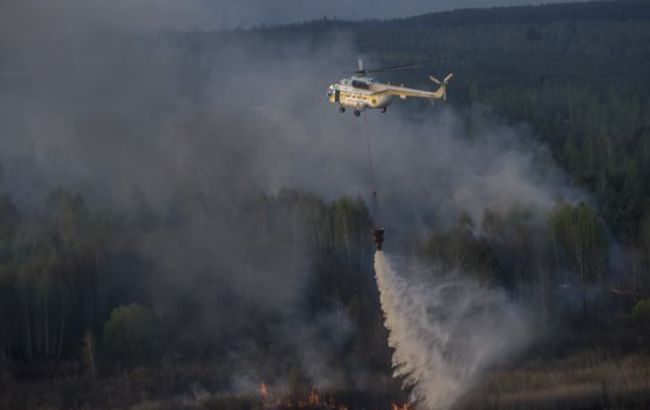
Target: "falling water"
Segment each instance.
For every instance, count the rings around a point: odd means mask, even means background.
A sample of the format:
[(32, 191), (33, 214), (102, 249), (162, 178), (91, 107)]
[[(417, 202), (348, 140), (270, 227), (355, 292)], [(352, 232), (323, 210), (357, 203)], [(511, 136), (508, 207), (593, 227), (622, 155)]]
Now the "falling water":
[(431, 410), (449, 409), (469, 388), (475, 385), (480, 375), (487, 367), (498, 363), (525, 344), (529, 333), (521, 311), (509, 301), (504, 293), (483, 286), (456, 273), (438, 273), (429, 280), (416, 284), (411, 284), (395, 272), (383, 252), (379, 251), (375, 254), (375, 270), (386, 327), (389, 331), (389, 345), (394, 350), (392, 359), (395, 377), (403, 377), (405, 386), (412, 389), (412, 400)]

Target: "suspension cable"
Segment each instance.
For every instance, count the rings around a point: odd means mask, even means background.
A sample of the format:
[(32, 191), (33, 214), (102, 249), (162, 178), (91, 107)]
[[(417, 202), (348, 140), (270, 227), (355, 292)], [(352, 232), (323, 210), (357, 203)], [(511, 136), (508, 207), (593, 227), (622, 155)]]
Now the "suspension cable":
[(373, 218), (376, 225), (380, 225), (381, 216), (381, 212), (377, 192), (377, 184), (371, 141), (370, 133), (369, 129), (367, 116), (367, 112), (364, 112), (364, 123), (365, 133), (367, 144), (369, 167), (371, 191), (371, 217)]

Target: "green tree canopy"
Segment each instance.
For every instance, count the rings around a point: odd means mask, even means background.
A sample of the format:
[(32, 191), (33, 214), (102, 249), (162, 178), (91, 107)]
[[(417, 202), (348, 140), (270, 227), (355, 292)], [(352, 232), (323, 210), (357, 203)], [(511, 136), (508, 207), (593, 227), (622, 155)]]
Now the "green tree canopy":
[(156, 356), (160, 352), (159, 331), (159, 325), (153, 313), (150, 309), (137, 304), (133, 304), (126, 306), (121, 306), (114, 309), (104, 326), (103, 345), (105, 351), (110, 357), (132, 361), (148, 360)]

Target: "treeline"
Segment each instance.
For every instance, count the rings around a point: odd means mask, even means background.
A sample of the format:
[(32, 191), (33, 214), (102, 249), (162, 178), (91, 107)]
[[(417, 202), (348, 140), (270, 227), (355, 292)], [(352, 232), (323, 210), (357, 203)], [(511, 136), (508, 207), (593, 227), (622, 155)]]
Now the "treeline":
[[(162, 232), (170, 239), (192, 224), (193, 210), (208, 206), (199, 199), (188, 198), (163, 212), (141, 209), (127, 216), (89, 209), (81, 196), (58, 188), (49, 194), (43, 207), (21, 209), (7, 195), (0, 198), (0, 366), (21, 362), (37, 362), (47, 359), (79, 361), (86, 371), (95, 373), (99, 367), (112, 367), (111, 363), (135, 364), (170, 357), (192, 359), (226, 357), (251, 342), (258, 347), (261, 362), (282, 363), (286, 371), (303, 375), (300, 360), (290, 346), (299, 339), (306, 343), (329, 343), (328, 327), (319, 328), (319, 321), (342, 308), (344, 318), (352, 321), (354, 333), (335, 349), (324, 349), (326, 356), (318, 359), (336, 364), (340, 377), (351, 377), (357, 369), (381, 372), (388, 371), (389, 355), (372, 274), (372, 249), (369, 237), (370, 216), (363, 201), (344, 198), (327, 204), (315, 195), (286, 190), (245, 204), (237, 226), (252, 235), (236, 239), (255, 268), (254, 276), (261, 278), (277, 269), (306, 269), (288, 277), (309, 279), (301, 288), (272, 277), (273, 288), (257, 289), (252, 279), (247, 288), (232, 290), (216, 278), (234, 278), (249, 267), (244, 261), (240, 266), (210, 266), (208, 271), (184, 265), (173, 281), (168, 281), (162, 268), (164, 255), (154, 256), (142, 251), (142, 244), (152, 235)], [(287, 313), (261, 310), (247, 299), (252, 294), (265, 294), (281, 291), (282, 286), (303, 292)], [(224, 314), (236, 316), (233, 329), (226, 324), (218, 331), (210, 332), (209, 328), (223, 319)], [(281, 264), (289, 253), (307, 258), (304, 265)], [(298, 331), (295, 336), (277, 334), (277, 329), (288, 326)], [(181, 267), (193, 255), (175, 255)], [(223, 218), (216, 212), (207, 218)], [(214, 233), (228, 237), (228, 231)]]
[[(192, 357), (219, 357), (246, 340), (263, 341), (265, 353), (287, 354), (287, 341), (272, 332), (285, 321), (317, 322), (321, 316), (341, 306), (356, 332), (327, 357), (348, 378), (359, 367), (387, 373), (389, 360), (372, 271), (371, 217), (363, 201), (343, 198), (328, 204), (315, 195), (294, 191), (281, 191), (278, 195), (262, 197), (245, 206), (241, 226), (255, 226), (254, 235), (244, 247), (250, 247), (249, 259), (259, 259), (262, 264), (275, 263), (264, 252), (282, 255), (282, 248), (307, 254), (309, 278), (296, 305), (302, 316), (289, 318), (248, 308), (245, 291), (224, 293), (223, 284), (209, 277), (239, 274), (230, 267), (213, 266), (214, 273), (184, 269), (182, 283), (194, 285), (175, 292), (180, 282), (165, 282), (159, 260), (138, 250), (144, 237), (160, 229), (170, 235), (191, 222), (175, 212), (124, 217), (88, 209), (82, 197), (59, 189), (50, 193), (41, 211), (19, 209), (6, 195), (0, 202), (0, 358), (30, 360), (48, 358), (81, 360), (94, 372), (97, 360), (135, 362), (169, 356)], [(544, 221), (529, 210), (516, 208), (505, 214), (487, 211), (479, 222), (463, 216), (453, 228), (412, 239), (417, 255), (448, 271), (458, 270), (490, 285), (498, 285), (548, 319), (569, 314), (581, 320), (607, 320), (621, 313), (620, 309), (604, 313), (598, 309), (616, 295), (609, 289), (623, 287), (635, 295), (650, 291), (645, 272), (650, 271), (650, 254), (639, 255), (635, 275), (611, 275), (610, 246), (606, 227), (594, 209), (584, 204), (561, 203)], [(213, 334), (191, 319), (206, 314), (217, 322), (218, 310), (227, 305), (240, 306), (248, 325)], [(198, 288), (215, 297), (214, 305), (201, 305)], [(199, 199), (186, 199), (186, 203), (174, 205), (183, 209), (197, 209)], [(637, 298), (625, 298), (625, 316)], [(318, 331), (308, 337), (328, 338)], [(287, 357), (287, 366), (300, 365)], [(165, 294), (164, 300), (151, 294)]]
[(623, 21), (645, 19), (650, 19), (650, 6), (647, 2), (638, 0), (617, 0), (611, 1), (568, 2), (557, 4), (544, 4), (533, 6), (518, 6), (469, 9), (464, 9), (433, 13), (412, 18), (400, 19), (395, 22), (403, 21), (405, 26), (415, 23), (442, 26), (452, 26), (525, 23), (530, 24), (536, 24), (560, 21), (573, 22), (578, 21), (582, 22), (593, 21)]
[(0, 201), (0, 357), (29, 359), (40, 358), (60, 358), (74, 354), (81, 345), (83, 332), (98, 330), (108, 310), (107, 293), (104, 284), (103, 260), (108, 238), (108, 229), (113, 227), (99, 215), (91, 215), (86, 208), (81, 197), (58, 190), (49, 195), (43, 212), (38, 215), (23, 214), (6, 195)]
[[(469, 275), (486, 284), (493, 284), (508, 290), (511, 296), (538, 314), (541, 323), (545, 326), (557, 324), (557, 320), (574, 319), (591, 324), (604, 323), (620, 315), (620, 308), (633, 301), (621, 299), (611, 291), (611, 287), (621, 286), (621, 280), (631, 279), (611, 274), (609, 257), (610, 247), (605, 226), (594, 210), (585, 203), (572, 204), (561, 202), (544, 220), (539, 220), (539, 215), (523, 208), (514, 208), (505, 214), (487, 210), (480, 221), (473, 221), (465, 214), (452, 229), (433, 233), (428, 237), (422, 239), (417, 247), (420, 257), (433, 261), (435, 266), (441, 267), (446, 271), (456, 271)], [(604, 314), (600, 309), (604, 306), (611, 310)], [(644, 283), (643, 291), (650, 290), (648, 283)], [(645, 260), (647, 270), (650, 260)]]

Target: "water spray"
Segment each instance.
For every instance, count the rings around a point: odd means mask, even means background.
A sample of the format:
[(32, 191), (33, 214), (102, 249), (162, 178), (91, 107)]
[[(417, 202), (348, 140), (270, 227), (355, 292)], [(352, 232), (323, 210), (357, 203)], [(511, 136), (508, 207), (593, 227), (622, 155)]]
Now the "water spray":
[(421, 408), (433, 410), (446, 410), (453, 407), (469, 390), (476, 386), (487, 369), (502, 362), (509, 356), (525, 346), (529, 338), (530, 331), (521, 308), (512, 303), (504, 292), (483, 285), (459, 272), (450, 272), (428, 267), (415, 268), (414, 275), (401, 276), (382, 250), (375, 252), (375, 272), (385, 326), (389, 330), (388, 344), (393, 349), (392, 362), (394, 377), (403, 379), (404, 387), (411, 390), (411, 401)]

